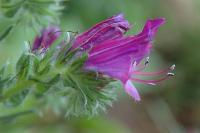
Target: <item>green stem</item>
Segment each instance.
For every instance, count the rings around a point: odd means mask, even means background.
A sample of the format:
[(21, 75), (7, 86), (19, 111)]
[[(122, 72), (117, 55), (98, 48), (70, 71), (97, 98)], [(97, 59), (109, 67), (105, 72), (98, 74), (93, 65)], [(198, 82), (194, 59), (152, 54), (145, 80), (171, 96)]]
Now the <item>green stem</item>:
[(19, 83), (18, 83), (14, 86), (8, 89), (7, 88), (7, 92), (6, 90), (3, 95), (0, 99), (0, 102), (2, 102), (7, 99), (14, 95), (18, 92), (24, 89), (29, 87), (30, 88), (34, 83), (34, 81), (26, 80), (28, 81), (23, 81), (22, 83), (22, 81)]

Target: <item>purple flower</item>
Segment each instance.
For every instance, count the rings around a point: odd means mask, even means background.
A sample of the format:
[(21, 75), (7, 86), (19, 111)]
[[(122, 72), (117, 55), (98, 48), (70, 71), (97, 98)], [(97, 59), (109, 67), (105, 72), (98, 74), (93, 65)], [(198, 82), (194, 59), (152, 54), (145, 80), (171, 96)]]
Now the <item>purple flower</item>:
[(59, 27), (55, 26), (50, 26), (46, 28), (41, 31), (41, 35), (37, 36), (36, 37), (33, 44), (32, 51), (34, 51), (40, 49), (46, 49), (53, 44), (56, 40), (57, 39), (58, 39), (61, 34), (59, 31), (60, 31)]
[[(159, 27), (165, 22), (165, 19), (161, 18), (149, 20), (146, 23), (143, 29), (139, 34), (132, 36), (123, 36), (124, 31), (127, 31), (130, 27), (127, 21), (123, 18), (121, 14), (110, 18), (96, 25), (88, 31), (84, 33), (77, 37), (74, 43), (74, 47), (90, 48), (88, 52), (89, 56), (85, 64), (84, 69), (99, 72), (107, 75), (113, 78), (120, 80), (123, 84), (126, 92), (131, 96), (137, 101), (140, 101), (140, 96), (137, 90), (132, 83), (132, 81), (140, 82), (148, 84), (154, 85), (164, 80), (173, 75), (170, 71), (174, 70), (174, 65), (164, 70), (156, 72), (141, 72), (146, 66), (148, 61), (147, 60), (143, 66), (141, 61), (149, 55), (152, 47), (152, 40)], [(157, 80), (143, 80), (135, 77), (138, 76), (161, 76), (163, 75), (165, 76)], [(106, 26), (106, 29), (103, 33), (102, 31)], [(112, 29), (114, 25), (115, 29)], [(120, 21), (115, 22), (119, 19)]]
[(127, 20), (125, 20), (122, 14), (119, 14), (99, 23), (94, 26), (87, 31), (76, 37), (76, 38), (73, 44), (73, 48), (77, 48), (80, 47), (84, 49), (88, 49), (99, 43), (118, 38), (121, 38), (126, 31), (130, 28), (130, 26)]

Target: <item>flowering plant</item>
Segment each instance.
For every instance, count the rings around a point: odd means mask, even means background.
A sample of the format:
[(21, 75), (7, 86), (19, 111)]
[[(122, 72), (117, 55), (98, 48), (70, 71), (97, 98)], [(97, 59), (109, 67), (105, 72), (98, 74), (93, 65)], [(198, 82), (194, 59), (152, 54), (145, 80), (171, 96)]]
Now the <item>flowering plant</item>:
[[(141, 72), (148, 65), (148, 60), (142, 65), (142, 59), (148, 59), (152, 45), (153, 38), (158, 29), (166, 21), (162, 18), (146, 20), (147, 21), (143, 29), (139, 34), (131, 36), (125, 36), (124, 33), (131, 28), (130, 24), (124, 18), (122, 14), (119, 14), (103, 21), (97, 24), (84, 33), (76, 35), (70, 32), (62, 33), (58, 26), (50, 26), (42, 30), (41, 34), (36, 37), (31, 48), (28, 43), (27, 46), (26, 51), (22, 54), (17, 63), (15, 68), (12, 73), (8, 70), (8, 66), (3, 67), (0, 72), (0, 84), (1, 88), (0, 93), (0, 102), (4, 103), (5, 105), (13, 108), (22, 106), (30, 100), (33, 101), (31, 105), (26, 108), (26, 110), (40, 112), (50, 108), (59, 113), (65, 112), (66, 116), (77, 116), (84, 115), (91, 116), (96, 114), (100, 111), (105, 111), (107, 105), (111, 105), (116, 98), (113, 81), (120, 80), (126, 92), (136, 101), (140, 101), (140, 96), (132, 83), (132, 81), (140, 82), (154, 85), (167, 78), (174, 75), (170, 72), (176, 67), (173, 65), (165, 70), (154, 72)], [(144, 80), (136, 78), (137, 75), (150, 76), (165, 76), (157, 80)]]

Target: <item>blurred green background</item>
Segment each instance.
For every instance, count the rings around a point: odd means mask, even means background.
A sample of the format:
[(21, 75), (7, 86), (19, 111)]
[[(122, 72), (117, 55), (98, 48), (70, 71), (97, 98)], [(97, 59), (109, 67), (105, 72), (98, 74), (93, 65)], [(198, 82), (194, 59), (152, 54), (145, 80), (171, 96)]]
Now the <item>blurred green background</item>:
[[(113, 107), (108, 109), (107, 113), (101, 115), (101, 117), (89, 119), (83, 118), (68, 120), (51, 113), (40, 116), (29, 114), (23, 116), (16, 119), (16, 121), (8, 122), (4, 118), (0, 125), (0, 132), (25, 132), (32, 133), (45, 132), (89, 133), (96, 133), (100, 132), (111, 133), (182, 133), (196, 133), (200, 132), (200, 54), (200, 25), (200, 0), (71, 0), (64, 3), (65, 7), (60, 17), (60, 25), (63, 30), (69, 30), (82, 32), (98, 22), (118, 13), (123, 13), (133, 27), (127, 34), (134, 34), (140, 31), (147, 18), (166, 17), (167, 23), (160, 28), (154, 43), (154, 49), (150, 58), (150, 66), (149, 70), (158, 70), (176, 63), (175, 77), (157, 86), (149, 86), (136, 84), (142, 97), (141, 103), (136, 103), (124, 93), (122, 89), (118, 92), (120, 98), (114, 103)], [(8, 35), (4, 40), (0, 42), (0, 63), (1, 65), (8, 61), (14, 64), (24, 48), (24, 41), (32, 41), (36, 32), (32, 29), (31, 25), (18, 24)], [(0, 20), (1, 28), (10, 22)], [(0, 114), (4, 113), (2, 109), (0, 109)]]

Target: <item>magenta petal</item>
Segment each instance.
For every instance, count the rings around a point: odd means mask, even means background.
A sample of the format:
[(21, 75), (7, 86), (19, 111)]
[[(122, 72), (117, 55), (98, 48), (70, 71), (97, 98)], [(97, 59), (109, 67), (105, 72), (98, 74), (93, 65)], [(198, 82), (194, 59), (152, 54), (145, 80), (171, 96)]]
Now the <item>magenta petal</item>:
[(43, 37), (42, 43), (44, 48), (48, 48), (52, 43), (53, 45), (53, 42), (57, 39), (58, 39), (61, 34), (59, 27), (55, 26), (51, 26), (46, 29), (44, 30), (43, 31), (42, 35)]
[(87, 61), (86, 62), (85, 68), (88, 69), (96, 71), (101, 72), (110, 76), (121, 80), (125, 77), (129, 77), (130, 76), (128, 72), (130, 67), (133, 62), (136, 62), (137, 64), (150, 53), (151, 45), (151, 37), (149, 37), (149, 33), (155, 32), (159, 26), (163, 23), (160, 19), (156, 19), (154, 20), (149, 20), (144, 27), (143, 31), (139, 34), (134, 36), (125, 37), (111, 40), (108, 40), (93, 47), (89, 52), (89, 57)]
[(140, 36), (145, 34), (149, 34), (148, 35), (151, 39), (155, 34), (160, 26), (164, 24), (165, 23), (165, 19), (163, 18), (159, 18), (155, 19), (150, 19), (146, 21), (148, 22), (146, 22), (144, 27), (141, 33), (136, 36)]
[(111, 60), (107, 62), (102, 62), (96, 63), (95, 60), (90, 60), (86, 61), (85, 65), (85, 69), (88, 70), (96, 71), (107, 75), (113, 78), (121, 80), (122, 82), (126, 82), (129, 78), (129, 70), (132, 63), (132, 61), (131, 57), (124, 56), (120, 56), (122, 57)]
[(33, 51), (39, 49), (40, 45), (41, 47), (42, 37), (40, 36), (36, 36), (36, 37), (33, 43), (32, 49)]
[[(130, 38), (125, 38), (120, 40), (116, 40), (108, 42), (102, 44), (98, 44), (100, 45), (95, 47), (89, 53), (89, 57), (88, 61), (92, 61), (97, 63), (102, 62), (104, 62), (115, 59), (115, 58), (119, 58), (122, 56), (129, 56), (134, 58), (131, 58), (135, 60), (142, 57), (143, 58), (146, 53), (146, 48), (150, 48), (146, 46), (148, 46), (149, 42), (144, 39), (139, 40), (135, 40), (135, 38), (133, 37), (128, 37)], [(104, 45), (106, 47), (103, 49)], [(109, 46), (111, 47), (108, 47)]]
[(60, 31), (59, 27), (55, 26), (50, 26), (42, 30), (41, 35), (36, 37), (33, 44), (32, 51), (44, 48), (48, 48), (50, 46), (54, 43), (56, 39), (58, 39), (61, 34)]
[(139, 63), (143, 58), (149, 54), (152, 46), (151, 47), (151, 42), (156, 31), (157, 31), (158, 27), (164, 23), (164, 19), (155, 19), (153, 20), (148, 20), (145, 25), (141, 33), (138, 34), (134, 36), (125, 37), (117, 39), (110, 40), (104, 41), (106, 42), (101, 43), (94, 47), (89, 51), (90, 57), (90, 59), (97, 61), (95, 62), (104, 61), (110, 60), (114, 58), (117, 58), (118, 56), (129, 55), (134, 58), (137, 63)]
[(122, 14), (119, 14), (99, 23), (94, 26), (87, 31), (77, 36), (73, 44), (73, 48), (81, 47), (85, 49), (89, 49), (91, 47), (107, 40), (109, 40), (117, 38), (122, 37), (123, 33), (127, 31), (130, 27), (130, 26), (127, 20), (125, 20)]
[(141, 99), (139, 94), (137, 90), (133, 84), (132, 84), (131, 80), (128, 80), (125, 84), (124, 86), (125, 90), (129, 95), (135, 99), (135, 101), (140, 101)]

